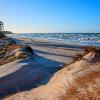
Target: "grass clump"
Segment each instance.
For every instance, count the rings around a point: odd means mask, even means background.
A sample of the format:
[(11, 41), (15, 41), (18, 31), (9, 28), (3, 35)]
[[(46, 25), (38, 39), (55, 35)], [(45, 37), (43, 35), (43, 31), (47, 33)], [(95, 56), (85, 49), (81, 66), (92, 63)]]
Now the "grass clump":
[(0, 31), (0, 38), (6, 37), (5, 36), (4, 32)]
[(16, 56), (12, 55), (9, 54), (14, 50), (22, 47), (22, 45), (14, 44), (12, 45), (8, 45), (2, 48), (0, 48), (0, 65), (2, 65), (8, 63), (9, 63), (18, 59)]
[(98, 55), (100, 58), (100, 47), (92, 46), (86, 46), (82, 48), (84, 49), (84, 54), (78, 54), (74, 57), (74, 61), (80, 60), (83, 56), (91, 52), (94, 52), (96, 54), (96, 58)]
[(0, 48), (0, 65), (1, 65), (12, 62), (19, 59), (23, 59), (31, 55), (32, 53), (33, 55), (33, 51), (31, 47), (27, 45), (14, 44), (11, 44), (7, 45), (2, 48)]

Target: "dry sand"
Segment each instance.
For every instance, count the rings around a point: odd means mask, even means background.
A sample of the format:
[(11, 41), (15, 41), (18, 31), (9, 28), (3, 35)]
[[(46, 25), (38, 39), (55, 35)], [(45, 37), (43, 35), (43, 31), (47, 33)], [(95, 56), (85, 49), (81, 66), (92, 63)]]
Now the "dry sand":
[[(83, 57), (80, 61), (76, 61), (76, 62), (68, 66), (64, 66), (66, 67), (60, 70), (61, 71), (56, 72), (47, 84), (36, 88), (31, 90), (31, 91), (22, 92), (15, 95), (9, 97), (4, 100), (95, 100), (93, 99), (98, 100), (100, 99), (100, 55), (98, 56), (95, 55), (95, 53), (91, 52), (90, 53)], [(95, 60), (95, 64), (94, 62)]]
[[(34, 52), (38, 55), (33, 55), (33, 57), (29, 57), (25, 59), (21, 59), (4, 65), (0, 66), (0, 95), (1, 97), (14, 92), (23, 91), (27, 91), (37, 87), (40, 87), (42, 85), (46, 85), (49, 81), (53, 80), (51, 78), (53, 77), (56, 72), (64, 67), (64, 64), (68, 65), (74, 62), (74, 57), (78, 54), (83, 54), (84, 52), (84, 51), (81, 47), (72, 45), (60, 44), (46, 41), (40, 40), (33, 40), (35, 41), (28, 39), (21, 39), (16, 41), (21, 44), (26, 44), (30, 45), (33, 48)], [(52, 87), (52, 89), (55, 87), (55, 88), (60, 86), (52, 86), (50, 84), (50, 91), (53, 93), (51, 90)], [(47, 88), (43, 94), (48, 94), (47, 96), (49, 95), (49, 92), (47, 92), (49, 88)], [(21, 98), (13, 98), (15, 99), (10, 99), (13, 100), (21, 100)], [(46, 97), (45, 98), (41, 100), (50, 100), (48, 99), (44, 99), (48, 97), (44, 96)], [(40, 100), (40, 98), (38, 99), (34, 99), (30, 98), (33, 100)], [(57, 100), (55, 99), (49, 99), (52, 100)], [(27, 97), (26, 98), (28, 100), (29, 100)], [(41, 90), (40, 94), (42, 92)], [(29, 91), (28, 95), (30, 93)], [(63, 80), (58, 80), (61, 81)], [(37, 89), (36, 90), (37, 92)], [(55, 89), (53, 90), (54, 91)], [(24, 100), (25, 98), (23, 99)]]

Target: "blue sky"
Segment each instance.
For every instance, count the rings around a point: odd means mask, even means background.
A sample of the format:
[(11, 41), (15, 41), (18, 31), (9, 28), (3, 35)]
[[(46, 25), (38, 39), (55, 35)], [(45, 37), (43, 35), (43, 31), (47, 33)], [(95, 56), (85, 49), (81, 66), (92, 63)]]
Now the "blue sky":
[(34, 32), (32, 33), (38, 32), (36, 33), (43, 32), (100, 32), (100, 0), (0, 0), (0, 20), (4, 22), (5, 24), (5, 30), (9, 30), (15, 32), (15, 33), (26, 32)]

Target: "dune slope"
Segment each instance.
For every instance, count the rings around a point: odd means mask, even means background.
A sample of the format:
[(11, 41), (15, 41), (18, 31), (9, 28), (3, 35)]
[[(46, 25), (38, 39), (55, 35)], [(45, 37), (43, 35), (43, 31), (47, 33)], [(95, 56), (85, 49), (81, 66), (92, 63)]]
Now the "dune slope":
[(32, 91), (21, 92), (9, 97), (8, 97), (3, 100), (71, 100), (85, 100), (96, 99), (98, 100), (100, 97), (100, 55), (99, 53), (91, 52), (89, 53), (83, 57), (80, 61), (76, 61), (76, 62), (68, 66), (66, 66), (61, 70), (55, 73), (53, 77), (52, 77), (48, 83), (49, 84), (43, 85), (41, 86), (31, 90)]

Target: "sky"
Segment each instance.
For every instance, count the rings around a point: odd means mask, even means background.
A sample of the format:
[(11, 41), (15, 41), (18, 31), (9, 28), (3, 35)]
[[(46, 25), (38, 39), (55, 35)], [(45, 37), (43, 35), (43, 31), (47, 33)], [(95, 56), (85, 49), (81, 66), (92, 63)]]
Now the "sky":
[(56, 33), (58, 32), (65, 33), (76, 32), (74, 33), (80, 32), (84, 33), (85, 32), (100, 32), (100, 0), (0, 0), (0, 20), (4, 22), (5, 30), (11, 31), (15, 33)]

